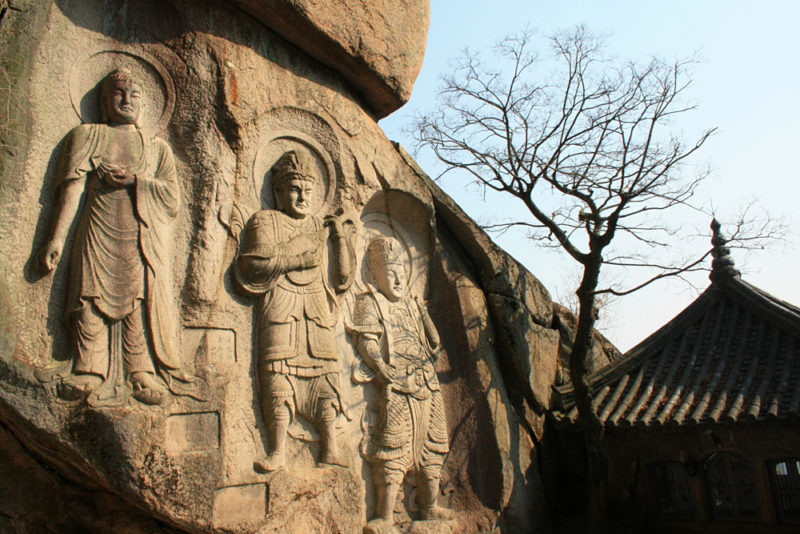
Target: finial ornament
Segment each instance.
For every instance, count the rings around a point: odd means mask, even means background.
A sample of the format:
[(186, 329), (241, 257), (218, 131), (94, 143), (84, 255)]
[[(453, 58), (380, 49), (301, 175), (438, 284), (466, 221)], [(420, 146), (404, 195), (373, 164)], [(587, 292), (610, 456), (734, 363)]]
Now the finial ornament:
[(709, 277), (713, 282), (732, 277), (738, 278), (742, 275), (735, 267), (735, 263), (733, 258), (730, 253), (730, 248), (725, 246), (728, 241), (721, 232), (721, 224), (713, 217), (710, 226), (712, 233), (711, 243), (712, 245), (712, 269)]

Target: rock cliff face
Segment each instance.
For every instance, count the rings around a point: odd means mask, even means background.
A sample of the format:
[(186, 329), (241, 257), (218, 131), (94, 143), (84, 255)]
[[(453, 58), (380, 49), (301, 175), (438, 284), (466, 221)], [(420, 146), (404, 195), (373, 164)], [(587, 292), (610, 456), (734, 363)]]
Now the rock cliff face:
[(320, 62), (338, 72), (361, 96), (376, 119), (382, 118), (402, 106), (410, 98), (413, 84), (422, 66), (430, 14), (428, 0), (412, 0), (401, 2), (385, 0), (330, 0), (322, 2), (311, 0), (233, 0), (238, 5), (276, 33)]
[(0, 242), (3, 247), (0, 305), (0, 532), (359, 532), (422, 532), (535, 531), (548, 520), (536, 449), (558, 367), (560, 335), (547, 289), (484, 234), (379, 128), (374, 120), (403, 103), (420, 66), (427, 27), (427, 3), (340, 2), (0, 0)]

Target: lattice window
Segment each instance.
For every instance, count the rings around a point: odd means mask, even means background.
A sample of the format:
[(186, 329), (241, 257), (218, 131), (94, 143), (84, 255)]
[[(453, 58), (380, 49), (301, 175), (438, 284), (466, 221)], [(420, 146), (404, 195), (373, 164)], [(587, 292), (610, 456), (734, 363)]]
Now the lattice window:
[(758, 517), (757, 500), (754, 477), (751, 466), (745, 457), (731, 452), (720, 452), (712, 455), (705, 463), (705, 480), (712, 514), (715, 519), (754, 519)]
[(666, 462), (650, 463), (647, 468), (652, 506), (656, 513), (663, 516), (680, 517), (694, 517), (696, 508), (690, 492), (690, 481), (684, 465), (679, 462)]
[(773, 496), (778, 517), (781, 522), (800, 522), (800, 458), (784, 458), (766, 462), (769, 471), (772, 484)]

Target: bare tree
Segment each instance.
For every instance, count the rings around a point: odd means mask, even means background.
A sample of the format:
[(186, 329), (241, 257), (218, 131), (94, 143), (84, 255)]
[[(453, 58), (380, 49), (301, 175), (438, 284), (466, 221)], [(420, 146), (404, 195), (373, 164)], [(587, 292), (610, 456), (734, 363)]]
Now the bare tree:
[[(559, 247), (583, 269), (577, 289), (578, 313), (577, 331), (569, 366), (589, 461), (590, 509), (599, 514), (600, 485), (605, 478), (606, 463), (600, 446), (604, 427), (592, 408), (592, 394), (588, 373), (596, 302), (604, 296), (628, 294), (663, 278), (703, 269), (710, 249), (687, 261), (658, 261), (651, 251), (668, 245), (681, 225), (669, 225), (664, 214), (676, 207), (689, 205), (707, 172), (696, 172), (687, 160), (703, 146), (715, 129), (707, 129), (690, 141), (667, 130), (676, 118), (695, 109), (683, 101), (690, 81), (687, 70), (690, 61), (665, 62), (657, 59), (619, 64), (606, 59), (602, 41), (580, 27), (550, 38), (552, 57), (540, 58), (531, 48), (531, 33), (508, 37), (497, 45), (491, 63), (483, 63), (480, 55), (466, 53), (463, 60), (445, 80), (440, 94), (441, 106), (435, 113), (419, 117), (415, 135), (419, 148), (430, 148), (448, 170), (465, 173), (487, 189), (512, 195), (524, 204), (531, 218), (494, 225), (494, 229), (525, 228), (530, 236), (543, 244)], [(625, 288), (617, 284), (600, 287), (602, 268), (649, 268), (644, 277)], [(615, 238), (638, 242), (647, 253), (620, 253), (610, 246)], [(555, 64), (554, 70), (546, 72), (540, 65)]]

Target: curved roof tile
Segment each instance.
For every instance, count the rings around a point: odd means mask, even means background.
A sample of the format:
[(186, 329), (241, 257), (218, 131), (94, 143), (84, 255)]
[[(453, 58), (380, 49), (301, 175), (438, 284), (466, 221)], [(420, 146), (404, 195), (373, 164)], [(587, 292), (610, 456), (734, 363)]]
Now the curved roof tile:
[[(800, 308), (780, 300), (734, 276), (716, 276), (708, 289), (675, 318), (628, 352), (623, 358), (600, 370), (591, 377), (595, 408), (601, 420), (608, 426), (700, 425), (721, 422), (751, 421), (800, 415)], [(564, 422), (576, 421), (577, 415), (571, 385), (556, 387), (556, 420)]]

